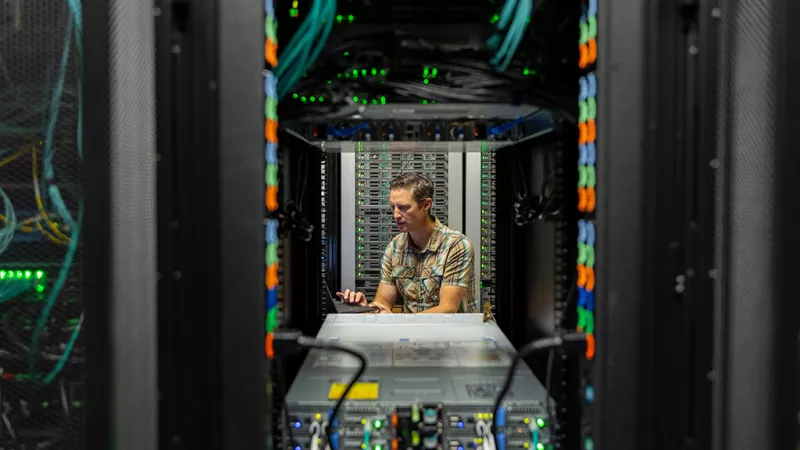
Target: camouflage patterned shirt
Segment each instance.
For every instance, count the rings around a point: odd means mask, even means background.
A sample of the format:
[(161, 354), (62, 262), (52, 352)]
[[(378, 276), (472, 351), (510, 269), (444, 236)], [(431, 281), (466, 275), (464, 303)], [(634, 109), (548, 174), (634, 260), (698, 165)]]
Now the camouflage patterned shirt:
[(442, 286), (458, 286), (466, 289), (459, 312), (480, 313), (480, 304), (476, 295), (474, 269), (474, 252), (471, 242), (460, 232), (449, 229), (434, 218), (435, 222), (434, 228), (425, 248), (419, 250), (409, 238), (408, 233), (402, 233), (395, 236), (387, 246), (383, 257), (380, 283), (395, 286), (404, 304), (404, 313), (414, 313), (426, 310), (439, 305), (439, 291)]

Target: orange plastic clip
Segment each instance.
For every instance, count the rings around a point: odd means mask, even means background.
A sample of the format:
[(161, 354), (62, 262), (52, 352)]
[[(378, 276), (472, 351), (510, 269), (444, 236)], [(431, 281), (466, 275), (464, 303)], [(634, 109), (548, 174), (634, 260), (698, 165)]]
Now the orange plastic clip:
[(265, 351), (266, 355), (269, 359), (273, 359), (274, 357), (274, 352), (273, 343), (274, 337), (272, 333), (267, 333), (265, 340)]
[(585, 265), (579, 264), (577, 267), (577, 284), (579, 287), (583, 287), (586, 285), (587, 279), (587, 269)]
[(584, 69), (588, 66), (589, 62), (589, 50), (587, 44), (581, 44), (579, 47), (579, 68)]
[(278, 268), (277, 264), (272, 264), (267, 267), (266, 272), (266, 287), (271, 290), (277, 286), (278, 282)]
[(585, 212), (594, 212), (596, 204), (596, 193), (594, 187), (586, 188), (586, 207)]
[(586, 277), (585, 282), (585, 286), (582, 287), (584, 287), (586, 291), (591, 292), (593, 291), (595, 283), (595, 276), (593, 268), (589, 267), (587, 267), (585, 271), (585, 275)]
[(592, 334), (587, 334), (586, 337), (586, 342), (587, 346), (585, 354), (586, 359), (591, 361), (594, 357), (595, 353), (595, 342), (594, 335)]
[(271, 39), (267, 39), (265, 46), (265, 59), (272, 67), (276, 67), (278, 65), (277, 52), (277, 44), (273, 41)]
[(588, 39), (587, 60), (588, 64), (594, 64), (597, 60), (597, 42), (595, 38)]
[(278, 190), (277, 186), (268, 186), (266, 190), (266, 198), (265, 203), (267, 208), (270, 212), (278, 210), (278, 198), (277, 196)]
[(588, 141), (588, 127), (587, 123), (583, 122), (582, 122), (578, 124), (579, 130), (579, 145), (583, 145), (590, 141)]
[(578, 190), (578, 210), (582, 212), (586, 212), (587, 210), (587, 189), (585, 188), (579, 187)]
[(268, 119), (265, 125), (265, 137), (268, 142), (273, 143), (277, 143), (278, 141), (277, 133), (278, 127), (278, 122), (274, 120)]
[(587, 123), (587, 133), (586, 142), (588, 143), (595, 142), (596, 140), (596, 124), (595, 120), (589, 120)]

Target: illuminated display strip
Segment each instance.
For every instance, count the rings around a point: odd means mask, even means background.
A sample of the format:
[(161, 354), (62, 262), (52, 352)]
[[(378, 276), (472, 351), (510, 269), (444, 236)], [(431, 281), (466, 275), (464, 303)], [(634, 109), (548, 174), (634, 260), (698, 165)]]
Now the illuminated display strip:
[(265, 351), (268, 358), (272, 358), (274, 354), (272, 342), (273, 334), (278, 324), (278, 305), (277, 296), (278, 274), (278, 221), (272, 217), (274, 212), (278, 210), (278, 163), (277, 152), (278, 144), (277, 87), (277, 80), (272, 71), (277, 65), (277, 33), (276, 18), (273, 0), (265, 0), (265, 57), (268, 69), (265, 73), (265, 153), (266, 164), (265, 175), (265, 202), (268, 213), (265, 230), (266, 253), (265, 257), (266, 269), (265, 283), (266, 287), (265, 303), (266, 315), (266, 328)]
[(578, 172), (578, 208), (583, 218), (579, 221), (578, 254), (577, 262), (578, 314), (578, 330), (586, 333), (588, 343), (585, 357), (590, 360), (594, 358), (595, 343), (594, 338), (594, 311), (595, 267), (595, 228), (594, 217), (596, 202), (596, 156), (597, 82), (595, 72), (592, 68), (597, 62), (597, 0), (583, 0), (582, 5), (582, 15), (580, 20), (579, 65), (580, 69), (589, 72), (579, 79), (579, 149)]
[(47, 285), (47, 274), (44, 270), (32, 269), (10, 268), (0, 268), (0, 298), (0, 304), (5, 299), (29, 290), (34, 290), (38, 293), (43, 293)]

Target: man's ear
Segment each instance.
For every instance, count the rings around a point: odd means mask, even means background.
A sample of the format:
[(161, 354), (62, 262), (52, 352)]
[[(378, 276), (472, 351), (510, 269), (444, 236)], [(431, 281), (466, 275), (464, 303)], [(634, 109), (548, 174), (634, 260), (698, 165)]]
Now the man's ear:
[(430, 215), (430, 209), (432, 206), (432, 200), (431, 198), (427, 198), (424, 203), (424, 208)]

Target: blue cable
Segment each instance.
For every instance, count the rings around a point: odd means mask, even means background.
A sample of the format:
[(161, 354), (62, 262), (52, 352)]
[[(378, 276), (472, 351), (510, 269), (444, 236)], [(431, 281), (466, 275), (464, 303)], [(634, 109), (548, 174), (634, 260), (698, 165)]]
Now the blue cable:
[(330, 126), (326, 130), (326, 134), (329, 136), (346, 137), (350, 137), (362, 130), (369, 130), (369, 124), (365, 122), (352, 127), (340, 129)]
[(587, 230), (586, 221), (582, 219), (581, 218), (578, 222), (578, 243), (582, 243), (581, 244), (586, 242), (587, 234)]
[(50, 372), (43, 378), (43, 382), (47, 384), (51, 383), (59, 373), (60, 373), (67, 361), (81, 330), (83, 321), (83, 316), (82, 314), (78, 324), (73, 331), (58, 362)]
[(586, 144), (580, 144), (579, 147), (579, 157), (578, 164), (581, 165), (585, 165), (590, 164), (587, 162), (588, 156), (588, 149)]
[(487, 131), (487, 136), (493, 136), (498, 134), (502, 134), (510, 130), (514, 127), (523, 122), (525, 119), (523, 116), (503, 124), (495, 126), (490, 127)]
[(597, 0), (589, 0), (588, 10), (588, 14), (591, 16), (596, 16), (597, 14)]
[(29, 357), (29, 370), (32, 374), (35, 368), (36, 356), (38, 348), (39, 338), (46, 324), (47, 320), (61, 290), (66, 281), (68, 272), (73, 262), (78, 246), (78, 242), (83, 216), (83, 201), (81, 200), (78, 206), (78, 221), (72, 231), (69, 244), (63, 260), (62, 267), (53, 286), (48, 295), (41, 315), (38, 320), (31, 339), (31, 349)]

